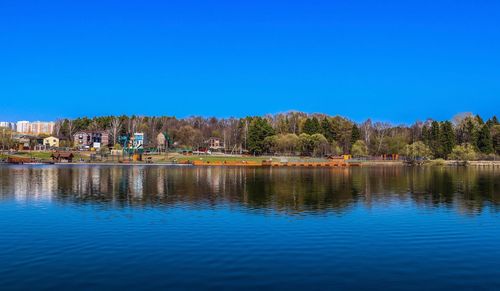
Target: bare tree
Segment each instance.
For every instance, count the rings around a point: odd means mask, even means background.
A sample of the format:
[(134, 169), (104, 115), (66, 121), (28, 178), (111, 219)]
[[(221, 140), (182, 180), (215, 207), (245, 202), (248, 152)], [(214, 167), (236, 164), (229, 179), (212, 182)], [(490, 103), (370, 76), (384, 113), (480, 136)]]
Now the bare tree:
[(72, 119), (66, 119), (67, 121), (67, 125), (69, 137), (71, 140), (73, 137), (73, 136), (75, 129), (75, 125)]
[(111, 122), (111, 134), (113, 138), (113, 144), (116, 144), (119, 131), (120, 131), (122, 124), (122, 123), (119, 117), (114, 117)]
[(384, 122), (376, 122), (374, 125), (375, 130), (377, 139), (377, 153), (381, 153), (380, 152), (385, 136), (387, 135), (388, 131), (391, 127), (392, 126), (388, 123)]
[(54, 127), (53, 134), (57, 137), (59, 137), (61, 135), (61, 131), (63, 124), (64, 120), (60, 119), (59, 119), (57, 120), (56, 121)]
[(366, 121), (361, 124), (361, 130), (364, 137), (365, 144), (368, 145), (370, 144), (371, 137), (373, 129), (372, 127), (372, 123), (371, 119), (367, 119)]

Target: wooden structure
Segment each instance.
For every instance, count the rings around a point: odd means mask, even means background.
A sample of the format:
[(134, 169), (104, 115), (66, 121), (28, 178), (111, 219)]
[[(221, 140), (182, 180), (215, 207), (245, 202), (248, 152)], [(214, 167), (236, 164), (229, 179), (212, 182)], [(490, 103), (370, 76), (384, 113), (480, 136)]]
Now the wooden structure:
[(254, 161), (208, 161), (196, 160), (191, 162), (192, 165), (199, 166), (262, 166), (262, 163)]
[(264, 161), (262, 162), (262, 166), (273, 167), (346, 167), (350, 165), (343, 160), (331, 160), (333, 161), (323, 162), (278, 162)]
[(8, 157), (7, 159), (7, 163), (16, 164), (32, 163), (36, 161), (33, 158), (29, 157)]
[(54, 162), (65, 163), (72, 162), (73, 160), (74, 155), (70, 152), (54, 152), (51, 156)]
[(337, 159), (335, 160), (331, 160), (327, 162), (275, 162), (267, 160), (264, 160), (260, 162), (256, 161), (204, 161), (200, 160), (192, 161), (192, 165), (197, 166), (234, 166), (257, 167), (301, 167), (316, 168), (323, 167), (321, 168), (339, 167), (360, 166), (360, 163), (349, 163), (342, 159)]

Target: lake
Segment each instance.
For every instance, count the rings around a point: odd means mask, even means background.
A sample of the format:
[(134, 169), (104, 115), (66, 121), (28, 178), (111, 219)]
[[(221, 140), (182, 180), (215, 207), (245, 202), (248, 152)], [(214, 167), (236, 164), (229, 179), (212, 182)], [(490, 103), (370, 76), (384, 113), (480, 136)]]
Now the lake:
[(191, 167), (171, 166), (25, 165), (1, 165), (0, 170), (0, 283), (2, 290), (41, 289), (93, 290), (98, 289), (255, 289), (344, 290), (348, 289), (393, 290), (500, 290), (500, 173), (499, 169), (382, 167), (319, 169)]

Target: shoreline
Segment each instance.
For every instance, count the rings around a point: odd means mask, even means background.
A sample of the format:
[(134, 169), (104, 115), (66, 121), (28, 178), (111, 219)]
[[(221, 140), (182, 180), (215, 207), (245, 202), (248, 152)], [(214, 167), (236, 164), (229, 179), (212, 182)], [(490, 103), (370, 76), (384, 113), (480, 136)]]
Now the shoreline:
[[(234, 164), (219, 164), (221, 163), (207, 164), (177, 163), (168, 163), (158, 162), (154, 163), (134, 162), (127, 163), (111, 162), (86, 162), (54, 163), (29, 163), (17, 164), (2, 162), (0, 165), (23, 165), (28, 166), (51, 165), (64, 165), (79, 166), (77, 165), (88, 166), (92, 165), (99, 166), (167, 166), (174, 167), (172, 166), (185, 167), (247, 167), (270, 168), (340, 168), (363, 167), (373, 167), (382, 166), (386, 167), (397, 166), (408, 166), (402, 161), (356, 161), (356, 163), (352, 165), (340, 166), (323, 166), (319, 167), (303, 166), (294, 166), (276, 165), (268, 166), (260, 164), (250, 164), (246, 165)], [(493, 168), (500, 167), (500, 161), (469, 161), (467, 166), (472, 167), (484, 167)], [(414, 166), (417, 167), (425, 167), (430, 166), (434, 167), (438, 166), (455, 167), (463, 167), (455, 161), (445, 161), (441, 164), (433, 164), (432, 161), (422, 165)]]

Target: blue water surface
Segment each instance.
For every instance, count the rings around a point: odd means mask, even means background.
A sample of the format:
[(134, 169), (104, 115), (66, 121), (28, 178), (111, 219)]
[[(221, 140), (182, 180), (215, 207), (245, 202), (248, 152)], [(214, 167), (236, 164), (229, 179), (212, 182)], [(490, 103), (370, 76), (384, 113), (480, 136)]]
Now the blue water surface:
[(413, 169), (397, 167), (350, 169), (279, 169), (209, 168), (150, 166), (0, 166), (0, 284), (2, 290), (41, 289), (93, 290), (98, 289), (260, 289), (355, 290), (500, 290), (500, 172), (489, 169), (434, 168)]

